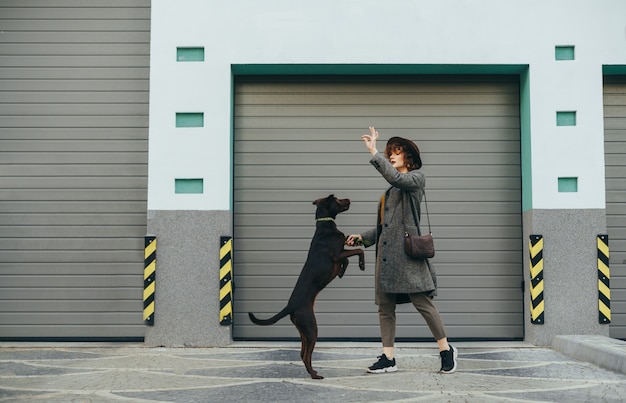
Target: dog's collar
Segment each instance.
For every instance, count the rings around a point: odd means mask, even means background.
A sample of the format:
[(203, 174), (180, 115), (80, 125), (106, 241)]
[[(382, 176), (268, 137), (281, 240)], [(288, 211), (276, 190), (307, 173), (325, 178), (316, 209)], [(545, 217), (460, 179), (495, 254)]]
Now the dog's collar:
[(325, 217), (321, 218), (317, 218), (316, 221), (316, 222), (325, 221), (334, 221), (334, 218), (330, 217)]

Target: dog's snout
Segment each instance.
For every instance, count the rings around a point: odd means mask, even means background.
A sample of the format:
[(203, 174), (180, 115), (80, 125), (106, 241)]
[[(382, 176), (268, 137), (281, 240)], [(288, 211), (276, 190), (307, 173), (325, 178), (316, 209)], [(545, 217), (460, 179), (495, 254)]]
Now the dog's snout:
[(350, 199), (339, 199), (338, 202), (342, 209), (342, 211), (348, 210), (349, 207), (351, 202)]

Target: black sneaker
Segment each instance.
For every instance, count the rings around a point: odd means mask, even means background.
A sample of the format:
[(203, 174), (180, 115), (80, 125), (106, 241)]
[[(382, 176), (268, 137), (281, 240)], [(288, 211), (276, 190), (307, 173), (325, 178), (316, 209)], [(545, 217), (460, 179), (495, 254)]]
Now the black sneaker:
[(456, 359), (458, 355), (458, 350), (450, 345), (450, 350), (440, 352), (441, 361), (442, 365), (440, 370), (440, 374), (441, 373), (447, 374), (455, 372), (457, 367), (457, 363)]
[(370, 373), (378, 373), (393, 372), (397, 371), (397, 368), (395, 358), (391, 360), (388, 359), (385, 354), (383, 354), (377, 358), (380, 359), (366, 370)]

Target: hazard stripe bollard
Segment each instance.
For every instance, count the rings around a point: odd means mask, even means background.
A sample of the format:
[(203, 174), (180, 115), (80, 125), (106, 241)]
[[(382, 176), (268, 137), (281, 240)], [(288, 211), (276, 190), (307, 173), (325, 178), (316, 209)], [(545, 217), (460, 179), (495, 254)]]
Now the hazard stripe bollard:
[(221, 237), (220, 242), (220, 325), (227, 326), (232, 324), (233, 318), (232, 300), (233, 294), (232, 267), (232, 237)]
[(154, 325), (155, 303), (155, 286), (156, 264), (156, 248), (157, 242), (155, 236), (145, 236), (144, 261), (144, 280), (143, 303), (143, 320), (150, 326)]
[(598, 279), (599, 316), (599, 324), (607, 324), (611, 323), (610, 292), (610, 280), (609, 257), (609, 240), (608, 235), (597, 235), (597, 257)]
[(531, 319), (531, 323), (536, 324), (544, 324), (544, 297), (543, 293), (544, 289), (543, 274), (543, 235), (530, 235), (529, 247), (530, 257), (530, 274), (531, 280), (530, 285)]

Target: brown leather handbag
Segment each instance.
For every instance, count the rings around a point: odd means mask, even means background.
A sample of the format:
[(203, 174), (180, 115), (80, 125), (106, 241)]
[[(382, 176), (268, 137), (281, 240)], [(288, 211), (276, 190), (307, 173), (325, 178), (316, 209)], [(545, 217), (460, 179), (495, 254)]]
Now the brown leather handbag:
[(425, 192), (423, 192), (427, 216), (429, 231), (428, 235), (421, 235), (420, 226), (418, 222), (412, 197), (409, 194), (409, 199), (411, 206), (411, 210), (414, 221), (419, 235), (411, 235), (407, 232), (405, 226), (405, 236), (404, 241), (405, 253), (409, 256), (416, 259), (425, 259), (435, 257), (435, 252), (434, 243), (431, 229)]

